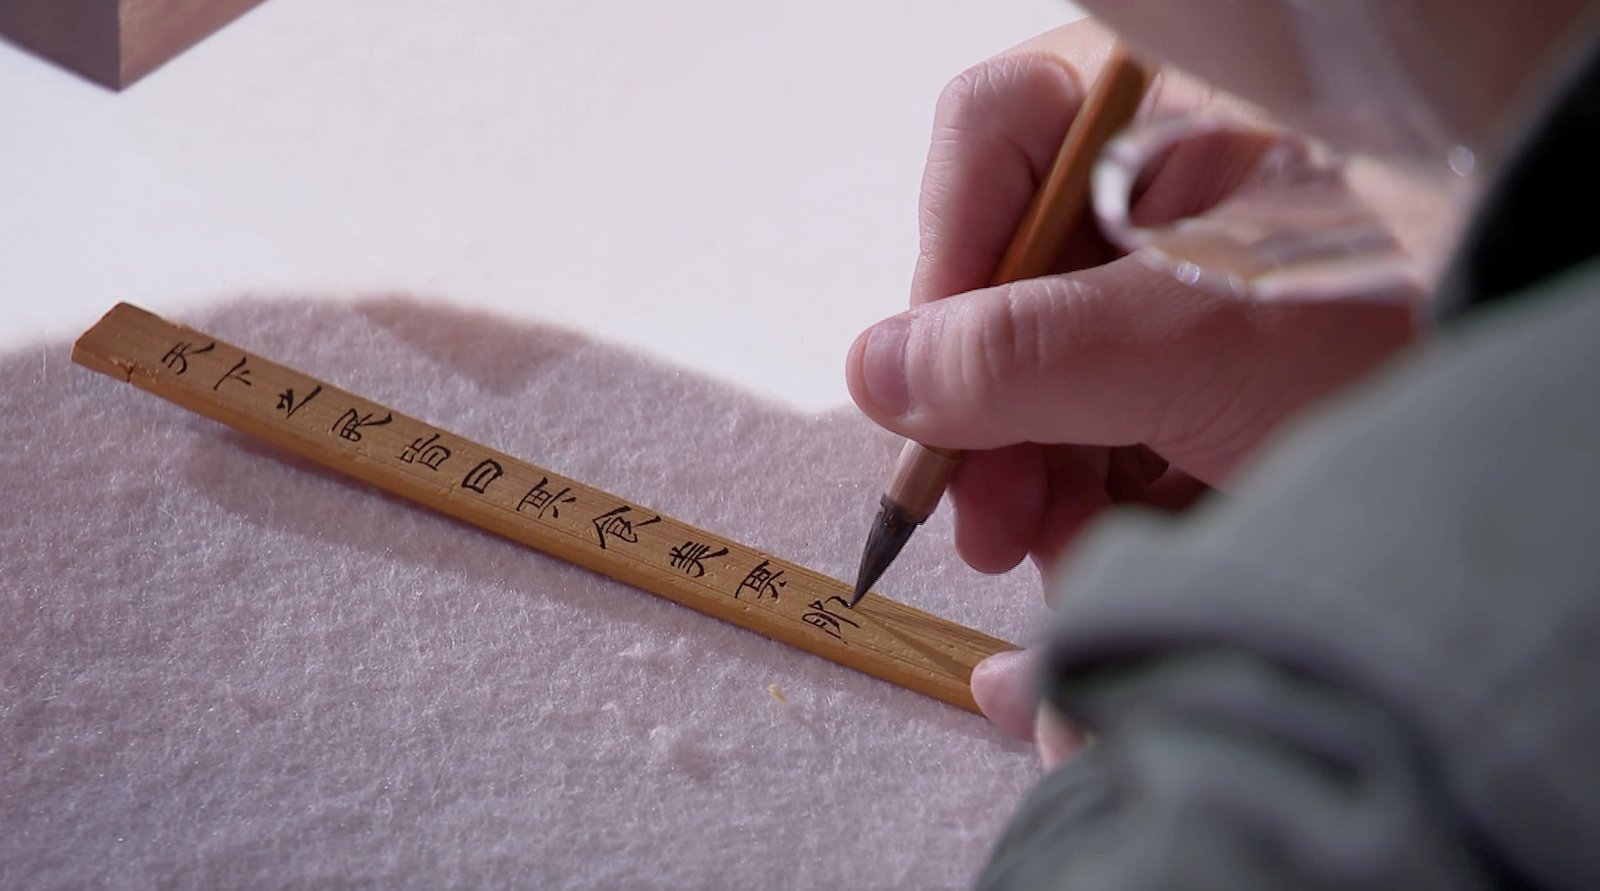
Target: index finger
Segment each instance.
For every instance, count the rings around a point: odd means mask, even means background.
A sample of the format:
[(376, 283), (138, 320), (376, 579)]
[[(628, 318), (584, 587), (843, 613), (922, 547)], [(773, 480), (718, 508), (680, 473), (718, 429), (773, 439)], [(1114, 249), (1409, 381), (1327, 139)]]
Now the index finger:
[[(1043, 46), (1047, 38), (1063, 39), (1066, 32), (1084, 44), (1084, 26), (1066, 26), (968, 69), (946, 86), (939, 99), (920, 197), (920, 251), (912, 286), (911, 303), (915, 305), (986, 286), (1012, 235), (1084, 97), (1081, 70)], [(1095, 27), (1087, 36), (1103, 42), (1102, 58), (1111, 46), (1110, 35)], [(1098, 59), (1085, 59), (1098, 68)]]
[[(1062, 140), (1083, 105), (1085, 87), (1105, 64), (1114, 44), (1113, 35), (1088, 19), (1053, 30), (969, 69), (948, 85), (940, 98), (921, 194), (921, 248), (912, 287), (911, 304), (916, 305), (989, 285), (1024, 214), (1061, 147)], [(1116, 256), (1088, 220), (1079, 224), (1051, 271), (1069, 271), (1105, 263)], [(1209, 93), (1181, 80), (1172, 91), (1165, 80), (1156, 88), (1160, 105), (1167, 108), (1196, 107), (1211, 99)]]

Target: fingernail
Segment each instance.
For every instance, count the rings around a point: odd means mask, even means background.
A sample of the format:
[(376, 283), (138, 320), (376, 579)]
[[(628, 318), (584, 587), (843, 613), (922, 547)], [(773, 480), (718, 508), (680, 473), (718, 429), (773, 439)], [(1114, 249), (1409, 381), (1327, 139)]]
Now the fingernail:
[(895, 316), (880, 322), (870, 330), (863, 353), (863, 379), (870, 399), (879, 410), (887, 415), (898, 416), (905, 413), (910, 407), (910, 400), (906, 379), (906, 352), (910, 323), (904, 316)]
[(1024, 665), (1033, 657), (1029, 650), (1017, 650), (1003, 650), (995, 653), (980, 661), (979, 665), (984, 666), (986, 671), (997, 672), (1007, 672), (1016, 670), (1018, 666)]
[(1042, 701), (1036, 714), (1034, 729), (1034, 740), (1042, 765), (1046, 771), (1052, 770), (1078, 750), (1083, 745), (1083, 735), (1060, 712), (1047, 701)]

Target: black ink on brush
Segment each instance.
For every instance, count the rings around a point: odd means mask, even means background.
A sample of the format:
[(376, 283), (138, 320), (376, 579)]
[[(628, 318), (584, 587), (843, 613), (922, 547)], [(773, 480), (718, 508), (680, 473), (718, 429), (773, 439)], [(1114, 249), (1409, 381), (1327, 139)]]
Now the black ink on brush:
[(919, 523), (910, 516), (889, 497), (885, 496), (880, 501), (880, 510), (871, 528), (858, 571), (858, 577), (849, 606), (853, 608), (879, 579), (903, 549)]

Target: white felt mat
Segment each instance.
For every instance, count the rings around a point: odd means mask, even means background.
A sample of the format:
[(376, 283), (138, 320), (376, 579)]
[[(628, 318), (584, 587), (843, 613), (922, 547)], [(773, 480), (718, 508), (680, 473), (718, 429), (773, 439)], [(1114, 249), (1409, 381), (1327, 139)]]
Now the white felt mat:
[[(978, 717), (855, 673), (538, 554), (331, 473), (70, 362), (63, 341), (0, 356), (0, 484), (0, 888), (954, 888), (969, 884), (1014, 805), (1038, 776), (1031, 752)], [(456, 432), (837, 577), (850, 578), (895, 442), (849, 410), (808, 418), (572, 334), (395, 298), (347, 304), (242, 300), (181, 321)], [(880, 591), (1015, 642), (1035, 634), (1044, 614), (1031, 571), (991, 580), (960, 565), (942, 512), (913, 542)]]

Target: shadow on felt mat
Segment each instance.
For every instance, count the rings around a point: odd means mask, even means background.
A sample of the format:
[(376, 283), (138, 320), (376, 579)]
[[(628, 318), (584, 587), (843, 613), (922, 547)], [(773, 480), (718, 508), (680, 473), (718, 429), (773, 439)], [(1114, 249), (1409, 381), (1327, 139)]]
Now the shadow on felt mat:
[(359, 314), (417, 352), (473, 381), (482, 391), (499, 395), (515, 395), (523, 390), (529, 378), (554, 363), (563, 362), (593, 342), (581, 334), (555, 326), (505, 320), (485, 312), (460, 309), (406, 297), (361, 300), (354, 307)]

